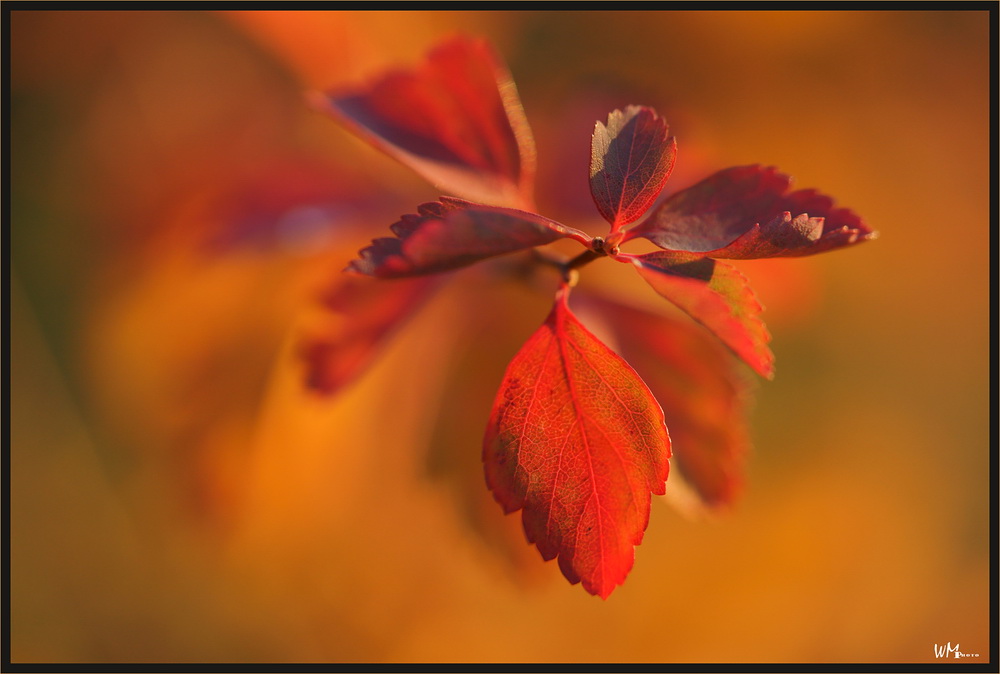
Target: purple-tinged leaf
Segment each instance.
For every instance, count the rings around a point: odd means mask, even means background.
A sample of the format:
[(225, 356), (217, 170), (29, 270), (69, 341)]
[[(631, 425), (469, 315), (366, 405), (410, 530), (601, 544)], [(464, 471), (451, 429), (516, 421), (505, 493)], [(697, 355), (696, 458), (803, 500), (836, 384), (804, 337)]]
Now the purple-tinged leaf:
[(787, 193), (792, 179), (773, 168), (753, 165), (725, 169), (688, 188), (674, 194), (658, 205), (644, 221), (626, 233), (625, 240), (644, 236), (663, 249), (701, 253), (710, 257), (746, 259), (754, 258), (810, 255), (874, 238), (876, 234), (851, 210), (834, 207), (832, 199), (813, 190), (803, 190)]
[[(877, 233), (869, 229), (856, 214), (847, 209), (822, 208), (823, 204), (832, 203), (831, 199), (817, 194), (811, 189), (787, 195), (790, 209), (782, 212), (765, 224), (755, 224), (745, 233), (729, 244), (719, 249), (704, 253), (708, 257), (735, 259), (754, 259), (770, 257), (795, 257), (815, 254), (877, 238)], [(812, 217), (810, 213), (828, 213), (825, 217)], [(815, 195), (815, 200), (809, 198)]]
[(757, 166), (747, 166), (725, 169), (688, 188), (673, 194), (658, 205), (645, 220), (627, 232), (626, 239), (642, 236), (649, 239), (662, 248), (690, 252), (704, 252), (719, 248), (734, 240), (761, 219), (768, 222), (777, 212), (777, 203), (790, 184), (790, 178), (774, 169)]
[(442, 272), (466, 266), (486, 258), (543, 245), (564, 237), (583, 238), (582, 233), (539, 215), (520, 210), (495, 207), (444, 197), (439, 201), (419, 205), (417, 214), (405, 215), (390, 228), (397, 238), (376, 238), (370, 246), (360, 251), (360, 257), (350, 264), (349, 269), (363, 274), (385, 278), (397, 278)]
[(641, 276), (661, 295), (672, 302), (710, 330), (729, 348), (759, 374), (769, 379), (773, 376), (774, 356), (768, 346), (770, 335), (760, 317), (762, 309), (746, 279), (736, 268), (714, 259), (685, 253), (658, 252), (637, 256), (621, 256), (632, 262)]
[(262, 249), (277, 248), (300, 251), (322, 246), (328, 236), (359, 226), (374, 209), (375, 204), (387, 201), (385, 193), (364, 180), (343, 163), (319, 162), (305, 156), (267, 156), (261, 161), (242, 166), (238, 174), (206, 185), (210, 195), (205, 201), (206, 215), (212, 225), (207, 233), (206, 250), (213, 254), (226, 253), (242, 247)]
[(392, 71), (363, 90), (312, 95), (314, 105), (338, 119), (357, 135), (409, 167), (443, 191), (488, 204), (532, 208), (536, 160), (534, 142), (511, 75), (489, 44), (481, 40), (460, 37), (445, 43), (430, 52), (424, 63), (413, 69)]
[(599, 211), (615, 231), (639, 218), (657, 198), (672, 169), (676, 156), (676, 140), (668, 135), (668, 125), (652, 108), (629, 105), (625, 110), (615, 110), (609, 114), (607, 125), (597, 122), (593, 133), (590, 174), (591, 193)]

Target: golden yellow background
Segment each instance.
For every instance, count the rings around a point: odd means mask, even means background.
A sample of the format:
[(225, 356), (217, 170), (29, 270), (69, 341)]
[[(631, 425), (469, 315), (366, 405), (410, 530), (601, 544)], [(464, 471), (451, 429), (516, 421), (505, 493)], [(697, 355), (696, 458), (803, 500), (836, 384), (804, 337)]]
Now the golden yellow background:
[[(989, 192), (989, 16), (986, 11), (899, 12), (41, 12), (13, 11), (11, 17), (11, 471), (11, 655), (14, 662), (202, 661), (509, 662), (933, 662), (933, 646), (951, 641), (983, 663), (989, 654)], [(306, 394), (294, 348), (301, 330), (329, 322), (313, 301), (360, 245), (420, 202), (436, 198), (435, 190), (305, 106), (303, 91), (361, 82), (390, 65), (414, 63), (431, 44), (458, 32), (487, 36), (510, 65), (537, 140), (545, 185), (574, 185), (538, 198), (543, 213), (598, 232), (586, 191), (589, 128), (612, 107), (650, 103), (668, 118), (680, 148), (673, 181), (690, 182), (724, 166), (771, 163), (859, 212), (882, 236), (860, 247), (811, 258), (746, 263), (774, 337), (778, 376), (760, 385), (751, 418), (754, 443), (745, 495), (730, 513), (692, 520), (658, 499), (628, 582), (604, 602), (568, 584), (527, 545), (504, 552), (469, 523), (501, 516), (499, 507), (470, 515), (473, 501), (428, 456), (477, 469), (482, 418), (453, 411), (447, 372), (457, 352), (476, 370), (458, 290), (445, 290), (402, 331), (368, 373), (332, 400)], [(213, 202), (263, 181), (285, 180), (304, 164), (308, 175), (370, 200), (321, 235), (207, 249), (203, 242), (221, 227)], [(525, 331), (543, 320), (546, 298), (525, 300)]]

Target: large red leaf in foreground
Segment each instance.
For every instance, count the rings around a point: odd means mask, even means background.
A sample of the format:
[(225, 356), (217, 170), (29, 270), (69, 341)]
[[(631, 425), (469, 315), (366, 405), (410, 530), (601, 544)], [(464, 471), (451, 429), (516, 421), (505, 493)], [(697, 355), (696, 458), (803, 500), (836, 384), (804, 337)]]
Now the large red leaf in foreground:
[(584, 240), (586, 235), (542, 216), (520, 210), (483, 205), (443, 196), (440, 201), (419, 205), (417, 214), (405, 215), (390, 227), (397, 238), (384, 237), (373, 240), (372, 244), (359, 252), (359, 258), (350, 263), (349, 270), (386, 279), (437, 273), (462, 267), (490, 257), (535, 247), (569, 236)]
[(745, 276), (732, 266), (714, 259), (685, 253), (658, 252), (637, 256), (621, 256), (630, 258), (640, 275), (661, 295), (675, 304), (710, 330), (737, 355), (762, 376), (769, 378), (773, 376), (774, 355), (768, 346), (771, 337), (760, 317), (762, 309)]
[(791, 178), (772, 167), (749, 165), (722, 170), (694, 185), (672, 195), (657, 206), (645, 220), (627, 232), (625, 240), (641, 236), (668, 250), (698, 252), (711, 257), (750, 259), (754, 258), (810, 255), (874, 238), (876, 234), (851, 210), (834, 207), (832, 199), (813, 190), (790, 192)]
[(535, 543), (546, 561), (558, 556), (560, 569), (571, 583), (581, 582), (587, 591), (605, 598), (625, 579), (634, 562), (634, 546), (641, 542), (649, 517), (651, 493), (663, 494), (669, 467), (670, 441), (659, 404), (633, 369), (580, 324), (569, 310), (564, 287), (545, 323), (533, 334), (510, 363), (494, 403), (482, 450), (488, 486), (507, 513), (523, 509), (522, 519), (529, 542)]
[(333, 116), (365, 140), (405, 164), (444, 191), (486, 203), (531, 208), (535, 173), (535, 146), (512, 77), (490, 46), (485, 41), (458, 37), (435, 48), (418, 68), (392, 71), (368, 87), (350, 92), (335, 92), (313, 95), (313, 105)]
[(611, 224), (613, 232), (640, 217), (658, 196), (673, 167), (676, 155), (676, 140), (668, 135), (668, 125), (651, 107), (629, 106), (624, 110), (616, 110), (609, 114), (607, 125), (596, 122), (592, 140), (590, 179), (591, 194), (602, 216)]

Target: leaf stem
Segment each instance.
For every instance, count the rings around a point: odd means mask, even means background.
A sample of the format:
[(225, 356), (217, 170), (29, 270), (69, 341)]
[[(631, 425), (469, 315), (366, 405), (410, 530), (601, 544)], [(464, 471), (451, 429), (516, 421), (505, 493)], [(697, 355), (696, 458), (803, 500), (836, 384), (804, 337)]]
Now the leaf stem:
[(594, 260), (608, 255), (608, 251), (602, 246), (603, 240), (599, 237), (595, 237), (591, 242), (593, 248), (589, 248), (571, 259), (562, 259), (536, 249), (532, 250), (533, 258), (539, 263), (556, 268), (560, 272), (563, 282), (571, 287), (575, 285), (578, 279), (578, 269)]
[(588, 249), (563, 264), (564, 271), (568, 271), (576, 269), (600, 257), (604, 257), (604, 253)]

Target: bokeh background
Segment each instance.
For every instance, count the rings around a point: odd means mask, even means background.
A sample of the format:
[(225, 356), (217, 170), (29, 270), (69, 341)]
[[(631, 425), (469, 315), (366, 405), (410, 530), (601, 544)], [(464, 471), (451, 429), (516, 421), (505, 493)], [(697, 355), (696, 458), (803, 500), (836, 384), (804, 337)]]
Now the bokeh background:
[[(202, 661), (503, 662), (922, 662), (946, 641), (989, 659), (989, 252), (989, 15), (986, 11), (804, 12), (14, 12), (10, 12), (11, 655), (14, 662)], [(548, 300), (525, 289), (486, 290), (472, 282), (443, 289), (389, 344), (371, 369), (332, 399), (306, 392), (295, 344), (303, 331), (344, 329), (316, 301), (356, 249), (436, 190), (306, 107), (303, 91), (359, 83), (391, 65), (414, 63), (433, 43), (459, 32), (488, 37), (508, 61), (534, 131), (547, 192), (538, 195), (542, 213), (597, 232), (586, 186), (590, 130), (610, 109), (632, 103), (655, 105), (678, 137), (677, 186), (737, 163), (773, 164), (857, 211), (882, 235), (874, 243), (811, 258), (746, 263), (774, 338), (778, 376), (759, 385), (750, 421), (754, 444), (744, 496), (729, 512), (692, 518), (658, 499), (628, 582), (604, 602), (570, 585), (528, 545), (509, 546), (474, 523), (500, 520), (517, 537), (518, 521), (479, 499), (479, 442), (486, 419), (454, 393), (473, 379), (495, 390), (504, 362), (544, 316)], [(509, 317), (470, 313), (460, 294), (508, 293), (523, 300), (523, 314)], [(513, 322), (523, 331), (509, 343), (490, 344), (491, 321)]]

